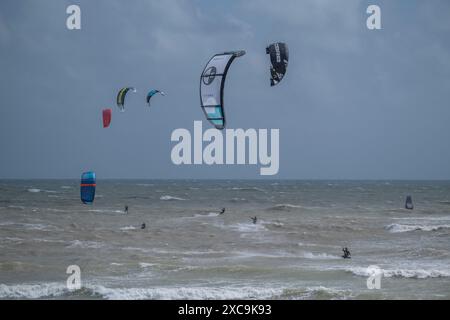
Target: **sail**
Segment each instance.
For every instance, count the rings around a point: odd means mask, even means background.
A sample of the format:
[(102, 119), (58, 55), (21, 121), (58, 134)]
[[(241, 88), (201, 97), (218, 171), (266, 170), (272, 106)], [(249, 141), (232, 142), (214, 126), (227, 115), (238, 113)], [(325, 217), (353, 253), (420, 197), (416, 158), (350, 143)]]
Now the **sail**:
[(95, 196), (96, 182), (96, 177), (94, 172), (84, 172), (81, 177), (80, 190), (81, 201), (85, 204), (92, 204), (94, 200)]
[(137, 90), (133, 87), (125, 87), (121, 89), (120, 89), (117, 95), (117, 105), (122, 113), (125, 109), (125, 98), (128, 92), (130, 91), (135, 93), (136, 91)]
[(227, 73), (231, 64), (236, 57), (240, 57), (244, 55), (246, 51), (237, 51), (233, 52), (228, 52), (214, 55), (208, 62), (203, 70), (200, 79), (200, 96), (201, 106), (208, 121), (220, 130), (224, 128), (226, 123), (224, 109), (224, 86)]
[(270, 80), (271, 86), (278, 84), (283, 78), (287, 70), (289, 55), (288, 48), (286, 44), (281, 42), (277, 42), (270, 45), (266, 48), (266, 54), (269, 54), (271, 64), (270, 69), (270, 73), (271, 77)]
[(150, 101), (153, 96), (158, 93), (163, 96), (165, 96), (165, 93), (162, 91), (155, 89), (154, 89), (150, 91), (149, 92), (147, 95), (146, 101), (147, 101), (148, 106), (150, 106)]
[(414, 207), (413, 203), (412, 198), (411, 196), (407, 196), (406, 198), (405, 205), (405, 209), (413, 210), (414, 208)]
[(109, 127), (110, 123), (111, 123), (112, 111), (111, 109), (104, 109), (102, 113), (103, 119), (103, 127), (105, 128)]

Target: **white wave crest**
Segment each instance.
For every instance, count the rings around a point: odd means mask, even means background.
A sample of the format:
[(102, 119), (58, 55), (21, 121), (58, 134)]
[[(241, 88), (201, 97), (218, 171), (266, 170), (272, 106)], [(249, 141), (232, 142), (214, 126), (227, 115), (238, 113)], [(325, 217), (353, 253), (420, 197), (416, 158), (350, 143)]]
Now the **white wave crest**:
[(215, 217), (219, 216), (219, 213), (213, 212), (211, 212), (207, 214), (195, 214), (194, 217), (202, 218), (203, 217)]
[(290, 204), (278, 204), (274, 206), (269, 208), (269, 210), (287, 211), (293, 210), (294, 209), (298, 209), (302, 208), (302, 206)]
[(172, 196), (168, 195), (164, 195), (160, 197), (160, 200), (167, 201), (173, 200), (180, 201), (185, 201), (186, 199), (179, 197)]
[(99, 242), (91, 241), (87, 241), (73, 240), (69, 246), (66, 247), (71, 248), (89, 248), (96, 249), (104, 247), (104, 244)]
[(136, 230), (137, 228), (133, 226), (126, 226), (119, 229), (125, 231), (130, 230)]
[(391, 224), (387, 226), (386, 225), (386, 229), (390, 231), (392, 233), (398, 233), (414, 231), (436, 231), (450, 228), (450, 225), (413, 225), (395, 224)]
[(305, 252), (301, 254), (302, 257), (308, 259), (326, 260), (337, 259), (341, 259), (341, 257), (324, 253), (319, 253)]
[[(450, 270), (430, 269), (424, 269), (420, 268), (416, 269), (410, 269), (396, 268), (394, 269), (380, 269), (380, 273), (385, 277), (389, 278), (392, 277), (409, 278), (424, 279), (429, 278), (450, 277)], [(368, 268), (358, 267), (353, 267), (346, 270), (358, 276), (367, 277), (371, 275), (373, 271)]]

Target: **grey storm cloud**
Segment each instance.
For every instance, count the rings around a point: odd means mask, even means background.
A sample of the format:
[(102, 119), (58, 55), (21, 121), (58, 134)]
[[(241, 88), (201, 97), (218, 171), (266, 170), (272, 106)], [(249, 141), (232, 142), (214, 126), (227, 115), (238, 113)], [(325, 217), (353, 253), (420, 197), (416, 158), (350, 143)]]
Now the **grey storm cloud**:
[[(76, 178), (84, 170), (94, 170), (101, 178), (260, 178), (257, 166), (176, 166), (171, 162), (170, 153), (174, 143), (170, 141), (171, 132), (178, 127), (192, 130), (194, 120), (204, 120), (199, 99), (199, 77), (204, 65), (214, 53), (244, 49), (248, 53), (233, 63), (227, 78), (225, 100), (228, 128), (280, 128), (280, 171), (276, 178), (321, 179), (450, 179), (449, 119), (450, 77), (450, 3), (446, 1), (333, 1), (329, 0), (237, 1), (105, 1), (2, 0), (0, 4), (0, 68), (1, 72), (0, 137), (1, 158), (0, 178)], [(268, 62), (264, 46), (275, 41), (283, 41), (289, 44), (290, 60), (286, 76), (278, 86), (270, 88)], [(382, 12), (382, 30), (369, 31), (366, 27), (366, 7), (371, 4), (380, 5)], [(71, 4), (81, 5), (82, 30), (70, 31), (66, 29), (66, 7)], [(117, 91), (124, 86), (135, 86), (139, 92), (129, 97), (125, 113), (119, 115), (115, 102)], [(150, 88), (160, 88), (168, 94), (148, 109), (145, 103), (145, 95)], [(107, 107), (114, 108), (111, 128), (101, 128), (101, 110)]]

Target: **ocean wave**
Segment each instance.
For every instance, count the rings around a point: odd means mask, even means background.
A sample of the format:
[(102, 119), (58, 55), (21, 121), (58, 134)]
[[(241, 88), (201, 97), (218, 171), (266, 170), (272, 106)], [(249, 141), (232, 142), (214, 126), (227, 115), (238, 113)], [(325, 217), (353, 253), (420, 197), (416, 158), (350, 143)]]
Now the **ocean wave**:
[(274, 206), (268, 208), (268, 210), (285, 211), (290, 211), (296, 209), (302, 208), (302, 206), (290, 204), (278, 204)]
[(243, 232), (253, 232), (268, 231), (268, 229), (261, 223), (256, 224), (250, 223), (235, 223), (237, 224), (225, 225), (220, 225), (223, 227), (231, 229), (236, 231)]
[(323, 286), (314, 286), (316, 287), (311, 287), (296, 289), (285, 289), (280, 297), (288, 299), (292, 298), (294, 299), (313, 300), (341, 300), (348, 299), (352, 298), (352, 294), (350, 290), (345, 290), (325, 287)]
[(238, 202), (247, 201), (247, 199), (245, 198), (233, 198), (229, 201), (234, 202)]
[(21, 227), (27, 230), (47, 231), (57, 231), (61, 229), (51, 225), (39, 224), (26, 223), (10, 222), (2, 222), (4, 223), (0, 223), (0, 226), (14, 226)]
[(26, 284), (10, 285), (0, 284), (0, 298), (17, 299), (35, 299), (47, 297), (56, 297), (61, 296), (69, 292), (69, 291), (65, 285), (61, 283), (43, 283), (39, 284)]
[(232, 187), (231, 190), (240, 191), (255, 191), (262, 192), (266, 193), (266, 190), (260, 188), (254, 187)]
[(162, 287), (140, 288), (114, 288), (96, 284), (85, 284), (81, 289), (72, 291), (68, 289), (63, 282), (52, 282), (50, 283), (6, 285), (0, 283), (0, 298), (7, 299), (36, 299), (51, 298), (67, 296), (72, 296), (101, 298), (111, 300), (142, 300), (146, 299), (163, 300), (231, 300), (272, 299), (276, 298), (287, 299), (343, 299), (348, 298), (350, 294), (348, 291), (324, 287), (324, 286), (300, 288), (278, 288), (259, 286), (245, 286), (231, 285), (220, 287), (201, 286), (181, 287)]
[(197, 218), (208, 217), (215, 217), (219, 216), (219, 213), (215, 212), (210, 212), (207, 214), (196, 214), (193, 216)]
[(31, 240), (34, 242), (38, 242), (51, 243), (66, 243), (66, 241), (62, 240), (48, 239), (36, 238)]
[(62, 186), (59, 188), (64, 189), (70, 189), (73, 187), (69, 186)]
[(160, 200), (167, 201), (174, 200), (179, 201), (183, 201), (188, 200), (180, 197), (177, 197), (168, 195), (164, 195), (160, 197)]
[(89, 248), (96, 249), (101, 248), (105, 246), (103, 243), (92, 241), (86, 241), (74, 240), (70, 242), (71, 244), (66, 248)]
[(413, 225), (395, 224), (391, 224), (387, 226), (386, 225), (386, 229), (390, 231), (392, 233), (398, 233), (414, 231), (436, 231), (450, 228), (450, 225)]
[(125, 231), (130, 230), (136, 230), (137, 228), (133, 226), (124, 226), (126, 227), (122, 227), (119, 229)]
[(8, 204), (8, 208), (17, 209), (23, 210), (28, 209), (24, 206), (9, 205)]
[(154, 266), (156, 264), (150, 263), (140, 262), (139, 265), (140, 267), (145, 269), (146, 268)]
[(49, 193), (57, 193), (57, 191), (51, 190), (44, 190), (37, 188), (30, 188), (26, 190), (29, 191), (27, 192), (34, 193), (44, 192)]
[(438, 217), (392, 217), (392, 219), (399, 220), (407, 220), (411, 221), (420, 220), (441, 221), (448, 221), (450, 220), (450, 216), (440, 216)]
[(141, 300), (146, 299), (169, 300), (188, 300), (223, 299), (227, 300), (246, 299), (267, 299), (272, 297), (279, 296), (283, 293), (283, 289), (277, 289), (261, 287), (235, 287), (231, 286), (223, 287), (171, 287), (149, 288), (109, 288), (102, 286), (96, 286), (93, 290), (93, 292), (111, 300)]
[(328, 260), (337, 259), (341, 259), (341, 257), (324, 253), (319, 253), (305, 252), (300, 255), (300, 256), (307, 259), (322, 260)]
[[(404, 269), (400, 268), (392, 269), (383, 269), (381, 268), (379, 272), (386, 278), (396, 277), (401, 278), (407, 278), (424, 279), (429, 278), (450, 277), (450, 270), (428, 269), (421, 269), (423, 268), (415, 269)], [(373, 270), (369, 270), (369, 268), (359, 267), (353, 267), (345, 270), (359, 276), (368, 277), (373, 274)]]
[(86, 211), (89, 211), (87, 212), (102, 213), (122, 213), (123, 215), (124, 211), (122, 210), (114, 210), (98, 209), (91, 209)]
[(19, 244), (23, 242), (24, 240), (24, 239), (16, 237), (2, 237), (4, 238), (0, 238), (0, 243), (14, 243)]

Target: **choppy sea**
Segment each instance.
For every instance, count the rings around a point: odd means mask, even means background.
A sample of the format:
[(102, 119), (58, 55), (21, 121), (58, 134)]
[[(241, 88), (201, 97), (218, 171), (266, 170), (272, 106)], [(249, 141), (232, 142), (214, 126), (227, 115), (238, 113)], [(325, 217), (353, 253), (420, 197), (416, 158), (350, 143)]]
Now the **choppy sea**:
[[(450, 299), (450, 182), (348, 181), (206, 181), (186, 180), (176, 181), (114, 180), (98, 181), (94, 205), (82, 205), (79, 194), (79, 180), (0, 180), (0, 299)], [(80, 269), (81, 288), (73, 291), (67, 287), (67, 267), (76, 264)], [(368, 289), (367, 280), (371, 274), (369, 266), (378, 266), (381, 276), (379, 289)], [(403, 209), (406, 195), (412, 195), (415, 207), (413, 211)], [(342, 259), (342, 247), (349, 247), (352, 259)], [(125, 204), (130, 208), (128, 214), (123, 213)], [(226, 209), (225, 214), (218, 214), (222, 208)], [(255, 225), (250, 218), (255, 216), (257, 220)]]

